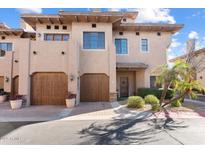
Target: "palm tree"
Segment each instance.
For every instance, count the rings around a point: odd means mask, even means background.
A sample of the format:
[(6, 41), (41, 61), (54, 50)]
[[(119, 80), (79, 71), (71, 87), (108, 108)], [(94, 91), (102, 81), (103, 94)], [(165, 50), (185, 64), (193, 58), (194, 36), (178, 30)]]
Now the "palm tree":
[[(191, 68), (189, 64), (182, 61), (176, 61), (172, 67), (170, 67), (167, 65), (160, 66), (160, 69), (159, 68), (157, 69), (162, 71), (159, 72), (159, 76), (157, 78), (157, 84), (162, 84), (163, 86), (163, 91), (160, 99), (160, 103), (161, 107), (164, 107), (168, 105), (177, 100), (178, 100), (182, 99), (185, 95), (189, 95), (191, 97), (196, 97), (196, 93), (192, 90), (195, 89), (201, 90), (202, 88), (198, 82), (195, 78), (195, 69)], [(172, 85), (174, 92), (174, 96), (173, 98), (169, 100), (165, 100), (165, 96), (166, 96), (168, 90)]]

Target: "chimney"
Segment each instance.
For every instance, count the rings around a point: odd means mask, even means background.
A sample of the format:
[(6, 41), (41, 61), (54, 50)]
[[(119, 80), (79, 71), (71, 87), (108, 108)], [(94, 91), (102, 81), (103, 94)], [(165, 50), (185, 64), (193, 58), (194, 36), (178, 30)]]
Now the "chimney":
[(191, 39), (187, 41), (186, 44), (186, 53), (187, 53), (195, 51), (195, 45), (196, 39)]

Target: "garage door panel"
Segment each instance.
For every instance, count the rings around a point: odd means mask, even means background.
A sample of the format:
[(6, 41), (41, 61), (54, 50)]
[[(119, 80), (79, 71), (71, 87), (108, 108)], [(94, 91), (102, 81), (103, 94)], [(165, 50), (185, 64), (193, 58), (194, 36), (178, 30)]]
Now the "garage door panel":
[(35, 105), (65, 105), (65, 101), (68, 89), (67, 90), (68, 84), (67, 75), (66, 75), (63, 73), (35, 73), (32, 77), (32, 104)]
[(88, 102), (105, 101), (109, 101), (109, 77), (107, 75), (103, 74), (85, 74), (81, 76), (80, 81), (80, 97), (82, 102)]

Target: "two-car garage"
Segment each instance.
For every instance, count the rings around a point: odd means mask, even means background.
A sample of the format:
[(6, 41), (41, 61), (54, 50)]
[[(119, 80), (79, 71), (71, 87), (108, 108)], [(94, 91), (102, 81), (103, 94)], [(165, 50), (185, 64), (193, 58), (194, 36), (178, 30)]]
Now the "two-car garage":
[[(68, 93), (68, 77), (65, 73), (53, 72), (42, 72), (40, 73), (34, 73), (31, 77), (31, 104), (34, 105), (65, 105), (65, 100)], [(105, 74), (96, 74), (90, 73), (88, 74), (83, 74), (80, 78), (80, 101), (83, 102), (90, 102), (105, 101), (109, 101), (109, 77)]]

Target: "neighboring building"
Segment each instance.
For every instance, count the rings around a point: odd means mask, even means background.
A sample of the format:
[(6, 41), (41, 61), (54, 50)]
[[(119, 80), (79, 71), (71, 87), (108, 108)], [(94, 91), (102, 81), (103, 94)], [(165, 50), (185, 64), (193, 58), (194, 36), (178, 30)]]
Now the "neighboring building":
[(30, 14), (24, 14), (21, 16), (22, 20), (21, 24), (23, 29), (11, 29), (4, 26), (0, 27), (0, 48), (6, 51), (6, 54), (0, 58), (0, 85), (4, 90), (13, 94), (19, 94), (24, 95), (28, 99), (27, 104), (64, 104), (67, 93), (69, 92), (77, 94), (77, 101), (114, 101), (118, 97), (125, 97), (136, 94), (138, 88), (153, 86), (155, 75), (151, 73), (152, 69), (159, 65), (167, 63), (167, 49), (171, 42), (171, 36), (183, 27), (183, 25), (173, 24), (144, 24), (134, 23), (137, 16), (137, 12), (79, 12), (66, 12), (60, 11), (58, 15)]
[[(196, 74), (196, 78), (204, 88), (205, 86), (205, 48), (203, 48), (192, 52), (194, 59), (195, 57), (194, 61), (197, 65), (198, 64), (200, 70), (203, 70), (201, 71)], [(179, 56), (168, 61), (173, 62), (174, 62), (178, 60), (186, 60), (187, 58), (187, 54), (186, 54)]]

